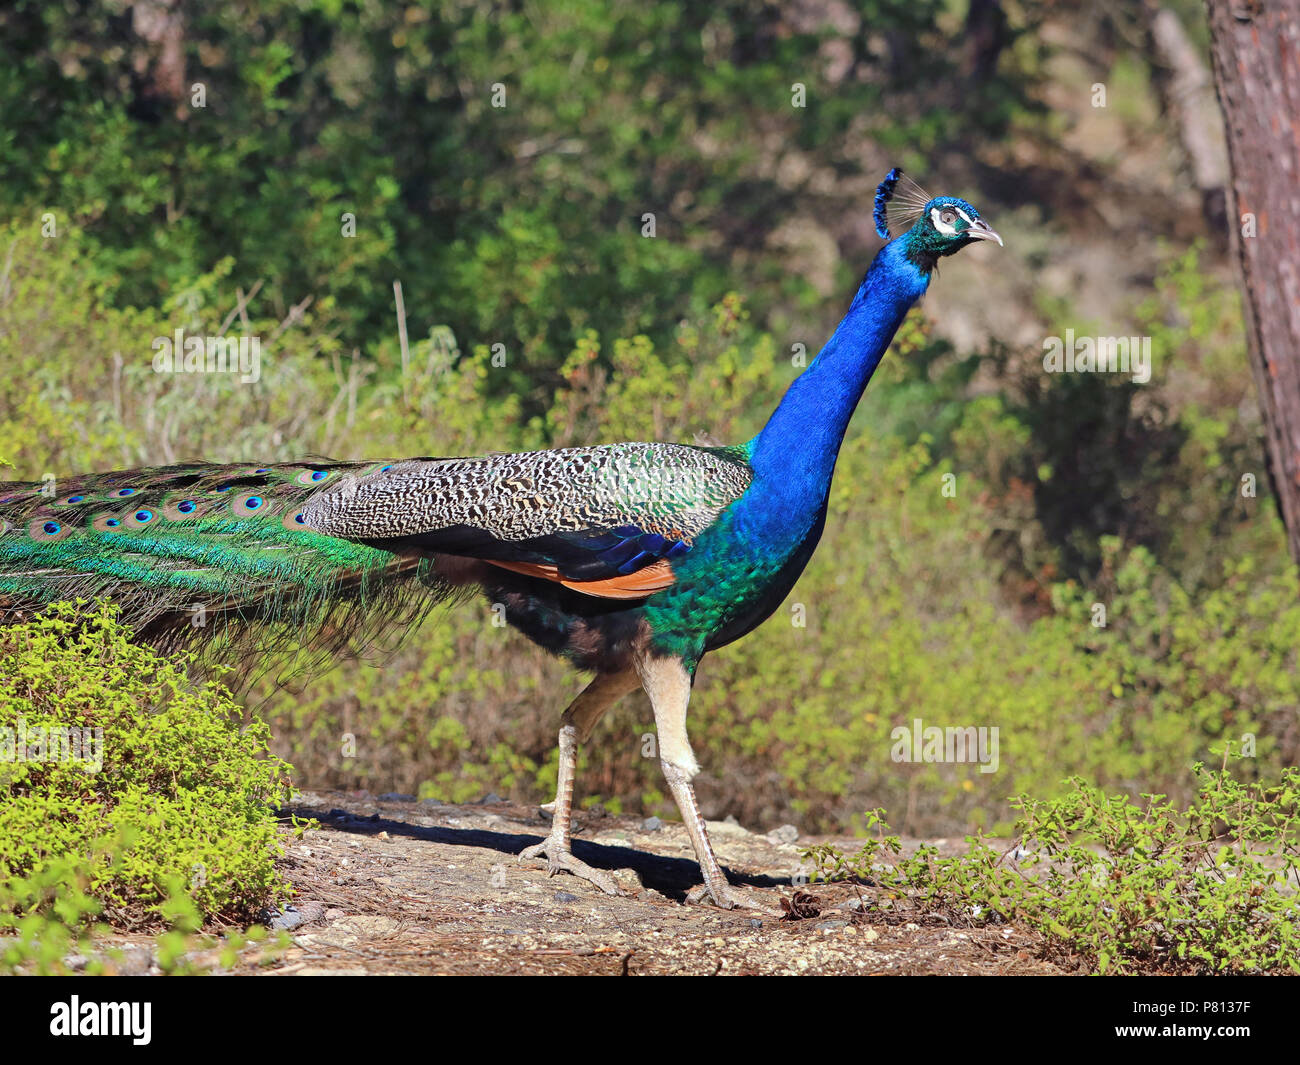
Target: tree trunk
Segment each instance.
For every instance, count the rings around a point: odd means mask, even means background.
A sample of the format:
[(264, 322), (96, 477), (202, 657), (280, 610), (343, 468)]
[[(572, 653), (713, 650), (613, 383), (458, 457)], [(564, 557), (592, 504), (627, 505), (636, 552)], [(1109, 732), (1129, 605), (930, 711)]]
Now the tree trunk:
[(1232, 256), (1240, 269), (1249, 353), (1265, 420), (1270, 471), (1293, 559), (1300, 564), (1300, 0), (1207, 0), (1216, 84), (1225, 122), (1231, 172), (1230, 207)]
[(1218, 108), (1213, 97), (1213, 80), (1200, 50), (1192, 41), (1177, 14), (1159, 0), (1146, 0), (1144, 7), (1147, 40), (1152, 54), (1153, 81), (1165, 113), (1174, 124), (1181, 145), (1188, 161), (1191, 179), (1201, 197), (1203, 215), (1217, 250), (1222, 254), (1229, 244), (1226, 201), (1227, 165)]
[(138, 0), (132, 7), (132, 27), (138, 42), (132, 54), (135, 95), (133, 112), (139, 117), (157, 120), (165, 109), (171, 108), (178, 119), (187, 118), (185, 72), (185, 22), (180, 0)]

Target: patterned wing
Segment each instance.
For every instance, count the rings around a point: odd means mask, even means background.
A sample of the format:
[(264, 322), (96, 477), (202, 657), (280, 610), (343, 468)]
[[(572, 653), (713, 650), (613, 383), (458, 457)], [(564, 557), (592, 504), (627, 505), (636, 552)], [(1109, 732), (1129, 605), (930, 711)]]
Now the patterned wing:
[(485, 560), (508, 569), (550, 579), (595, 595), (616, 598), (641, 598), (672, 583), (672, 565), (749, 485), (753, 474), (741, 450), (648, 443), (635, 443), (460, 459), (411, 460), (361, 478), (347, 478), (313, 498), (304, 510), (303, 523), (319, 533), (388, 548), (406, 547)]

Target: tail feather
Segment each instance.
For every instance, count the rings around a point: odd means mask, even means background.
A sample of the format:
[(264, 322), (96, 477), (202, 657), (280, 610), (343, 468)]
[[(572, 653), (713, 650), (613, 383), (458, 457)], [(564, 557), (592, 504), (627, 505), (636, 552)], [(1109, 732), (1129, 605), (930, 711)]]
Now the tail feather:
[(436, 575), (432, 559), (400, 554), (319, 534), (299, 522), (304, 503), (348, 474), (359, 476), (384, 468), (385, 463), (301, 463), (265, 466), (184, 465), (141, 469), (80, 477), (59, 484), (56, 492), (41, 484), (0, 484), (0, 625), (25, 619), (55, 601), (109, 598), (140, 637), (161, 644), (213, 639), (261, 650), (276, 640), (347, 642), (361, 625), (412, 620), (454, 591)]

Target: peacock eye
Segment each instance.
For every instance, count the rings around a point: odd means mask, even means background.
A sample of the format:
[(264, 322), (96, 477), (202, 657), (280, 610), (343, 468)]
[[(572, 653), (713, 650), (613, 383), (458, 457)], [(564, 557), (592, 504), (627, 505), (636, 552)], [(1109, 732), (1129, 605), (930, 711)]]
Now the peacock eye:
[(951, 225), (955, 223), (957, 217), (955, 211), (950, 208), (943, 210), (940, 214), (940, 219), (944, 224)]

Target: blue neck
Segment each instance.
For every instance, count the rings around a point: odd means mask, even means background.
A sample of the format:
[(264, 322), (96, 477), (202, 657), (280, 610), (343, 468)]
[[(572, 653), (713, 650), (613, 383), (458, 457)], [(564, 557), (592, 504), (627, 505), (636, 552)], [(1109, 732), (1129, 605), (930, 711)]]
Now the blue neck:
[(815, 360), (792, 384), (762, 431), (749, 443), (750, 461), (758, 477), (769, 482), (768, 489), (794, 506), (805, 507), (823, 500), (829, 488), (839, 448), (851, 417), (869, 381), (908, 310), (925, 292), (931, 278), (907, 257), (907, 240), (899, 237), (885, 246), (877, 255), (842, 322)]

